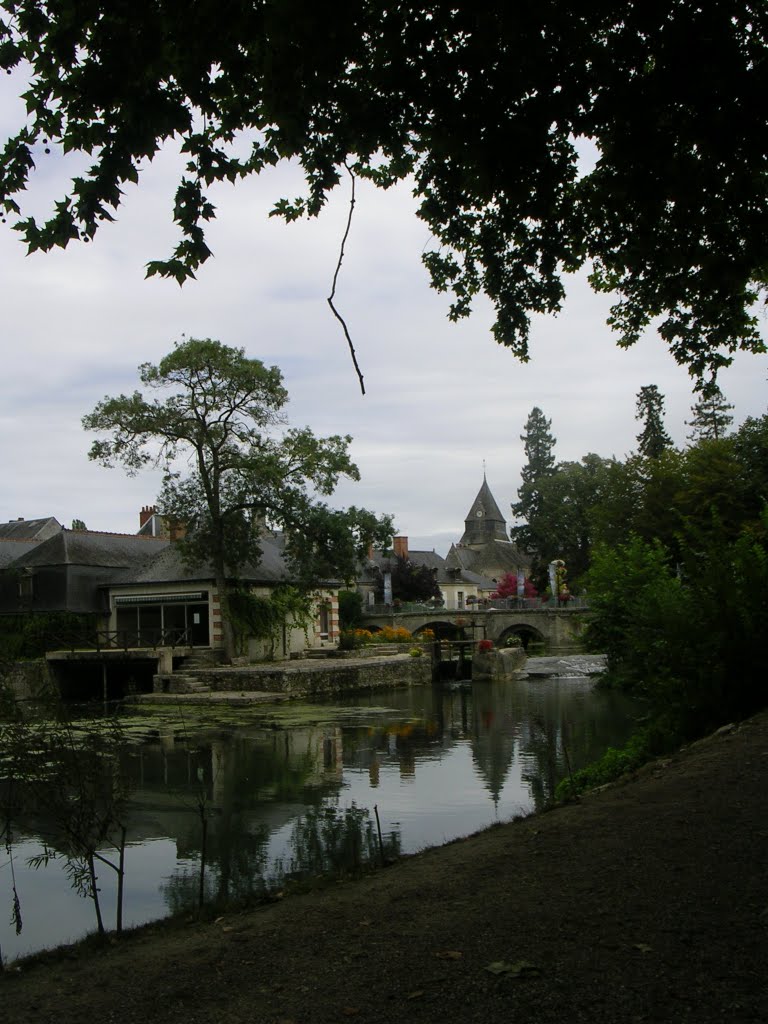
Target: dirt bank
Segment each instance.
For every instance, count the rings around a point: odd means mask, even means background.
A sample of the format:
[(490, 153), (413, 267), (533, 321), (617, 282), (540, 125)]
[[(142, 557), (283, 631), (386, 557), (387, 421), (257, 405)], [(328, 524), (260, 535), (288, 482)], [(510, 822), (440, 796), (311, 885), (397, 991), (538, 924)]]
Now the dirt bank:
[(725, 735), (717, 735), (643, 771), (637, 778), (568, 806), (403, 861), (359, 882), (344, 883), (205, 925), (148, 928), (95, 952), (73, 952), (0, 975), (3, 1018), (11, 1024), (65, 1024), (85, 1021), (168, 1024), (303, 1024), (351, 1020), (387, 1024), (403, 1021), (553, 1022), (765, 1022), (768, 1018), (768, 713)]

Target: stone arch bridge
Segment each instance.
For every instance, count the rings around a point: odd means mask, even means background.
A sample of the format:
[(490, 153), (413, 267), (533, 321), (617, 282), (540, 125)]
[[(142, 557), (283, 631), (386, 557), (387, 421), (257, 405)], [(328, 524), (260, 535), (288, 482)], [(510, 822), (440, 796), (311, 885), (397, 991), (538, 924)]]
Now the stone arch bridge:
[(365, 628), (380, 628), (384, 626), (403, 627), (414, 633), (426, 628), (431, 628), (439, 639), (489, 639), (497, 646), (503, 646), (510, 634), (518, 635), (527, 648), (530, 644), (543, 645), (547, 654), (554, 655), (577, 653), (580, 649), (580, 640), (589, 612), (584, 604), (559, 608), (534, 607), (512, 608), (484, 608), (476, 610), (420, 609), (376, 609), (364, 615)]

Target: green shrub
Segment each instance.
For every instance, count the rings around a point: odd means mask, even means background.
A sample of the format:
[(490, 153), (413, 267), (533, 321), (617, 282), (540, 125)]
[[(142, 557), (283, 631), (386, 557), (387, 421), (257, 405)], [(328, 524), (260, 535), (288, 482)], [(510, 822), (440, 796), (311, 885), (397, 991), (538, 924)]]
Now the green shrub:
[(361, 594), (355, 591), (346, 590), (342, 590), (338, 592), (339, 624), (342, 631), (347, 630), (351, 630), (361, 625), (363, 620), (363, 598)]
[(664, 752), (675, 741), (670, 737), (663, 741), (661, 733), (652, 727), (646, 727), (632, 735), (626, 745), (622, 748), (609, 747), (598, 760), (587, 766), (574, 772), (572, 776), (561, 781), (555, 789), (555, 800), (572, 799), (580, 794), (589, 790), (612, 782), (627, 773), (635, 770), (654, 756)]
[(0, 617), (0, 660), (9, 662), (42, 657), (47, 652), (77, 640), (82, 643), (85, 639), (95, 642), (98, 619), (96, 615), (65, 612), (51, 612)]
[(351, 651), (356, 650), (362, 647), (363, 643), (361, 639), (354, 630), (342, 630), (339, 634), (338, 649), (342, 651)]
[[(658, 541), (649, 543), (637, 537), (614, 549), (597, 549), (590, 574), (590, 602), (593, 616), (586, 631), (589, 648), (607, 653), (609, 677), (613, 684), (646, 700), (650, 717), (659, 735), (674, 735), (679, 743), (701, 736), (725, 723), (752, 714), (767, 704), (764, 637), (768, 634), (768, 551), (765, 534), (746, 527), (738, 538), (727, 542), (715, 528), (706, 532), (690, 527), (679, 537), (680, 560), (673, 568), (670, 554)], [(768, 514), (764, 513), (764, 525), (768, 532)]]

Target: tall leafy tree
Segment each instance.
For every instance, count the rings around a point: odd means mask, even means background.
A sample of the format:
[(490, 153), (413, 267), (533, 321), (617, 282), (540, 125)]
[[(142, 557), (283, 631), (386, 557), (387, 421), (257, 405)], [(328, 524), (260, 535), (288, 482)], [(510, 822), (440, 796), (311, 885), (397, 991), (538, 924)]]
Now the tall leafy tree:
[[(406, 178), (420, 201), (418, 210), (436, 243), (424, 257), (434, 287), (452, 292), (451, 318), (468, 315), (475, 295), (485, 291), (495, 306), (494, 336), (525, 360), (531, 313), (556, 312), (564, 300), (563, 275), (589, 264), (593, 288), (619, 295), (610, 319), (622, 345), (633, 345), (653, 319), (675, 358), (699, 378), (728, 363), (734, 350), (764, 351), (755, 305), (768, 268), (768, 136), (760, 116), (768, 86), (768, 26), (763, 5), (752, 0), (617, 4), (395, 3), (390, 0), (304, 0), (266, 4), (235, 0), (223, 12), (219, 0), (56, 3), (51, 0), (1, 0), (0, 68), (21, 68), (26, 120), (0, 151), (0, 205), (33, 250), (90, 239), (121, 203), (125, 182), (136, 183), (161, 145), (178, 145), (187, 160), (172, 210), (181, 238), (170, 256), (149, 262), (148, 270), (184, 281), (210, 257), (204, 229), (216, 212), (207, 191), (217, 181), (234, 181), (288, 159), (299, 163), (307, 182), (304, 196), (276, 201), (274, 212), (289, 219), (318, 213), (347, 170), (384, 188)], [(48, 219), (40, 223), (19, 205), (33, 169), (74, 150), (88, 155), (89, 170), (73, 179)], [(578, 150), (588, 140), (599, 157), (585, 174)]]
[(519, 438), (523, 442), (526, 461), (521, 470), (522, 483), (518, 491), (518, 501), (511, 506), (513, 515), (524, 522), (510, 529), (512, 539), (529, 551), (540, 554), (541, 542), (536, 524), (543, 514), (542, 482), (554, 473), (555, 467), (554, 449), (556, 441), (550, 430), (551, 424), (539, 407), (534, 407), (528, 415), (524, 432)]
[[(436, 579), (437, 570), (426, 565), (415, 563), (405, 556), (397, 555), (384, 566), (384, 570), (390, 572), (392, 593), (393, 598), (398, 600), (419, 602), (441, 597), (441, 591)], [(375, 581), (376, 589), (380, 597), (384, 591), (384, 577), (382, 569), (377, 568), (375, 572)]]
[[(332, 493), (340, 477), (359, 479), (359, 471), (348, 455), (350, 436), (316, 437), (309, 428), (288, 428), (283, 409), (288, 398), (279, 369), (246, 356), (243, 349), (227, 347), (216, 341), (191, 339), (177, 345), (156, 365), (145, 363), (138, 370), (143, 385), (163, 398), (148, 398), (141, 392), (104, 399), (82, 420), (85, 429), (109, 436), (93, 442), (88, 457), (106, 466), (122, 464), (131, 475), (150, 463), (164, 468), (165, 478), (157, 508), (170, 520), (190, 525), (182, 547), (191, 564), (211, 563), (221, 599), (225, 624), (225, 647), (232, 654), (232, 635), (226, 612), (227, 587), (246, 563), (257, 563), (261, 555), (259, 540), (265, 529), (276, 528), (285, 532), (286, 551), (297, 579), (306, 587), (327, 576), (353, 577), (357, 559), (371, 543), (387, 543), (391, 536), (391, 520), (354, 507), (338, 512), (319, 499)], [(192, 469), (183, 473), (179, 466), (185, 457)]]
[(692, 408), (692, 419), (685, 424), (693, 429), (688, 440), (695, 441), (710, 439), (717, 440), (725, 435), (734, 419), (730, 412), (735, 406), (727, 403), (719, 387), (716, 385), (707, 392), (702, 393)]
[[(758, 597), (768, 588), (768, 553), (765, 528), (759, 537), (748, 527), (726, 540), (716, 530), (704, 535), (691, 524), (681, 535), (677, 566), (660, 540), (649, 542), (633, 536), (616, 548), (597, 548), (590, 576), (590, 604), (593, 613), (587, 628), (587, 643), (608, 654), (608, 667), (615, 683), (641, 695), (647, 703), (650, 721), (645, 728), (649, 753), (695, 737), (722, 724), (751, 714), (765, 706), (764, 636), (768, 627), (768, 604)], [(763, 511), (763, 524), (768, 527), (768, 514)]]
[[(589, 456), (581, 461), (598, 484), (582, 518), (575, 500), (585, 479), (579, 463), (560, 463), (542, 485), (544, 504), (552, 514), (546, 521), (560, 543), (580, 542), (579, 523), (585, 521), (591, 532), (584, 539), (590, 565), (588, 576), (591, 615), (586, 638), (593, 648), (607, 654), (612, 681), (643, 696), (650, 715), (619, 763), (628, 765), (765, 706), (763, 655), (767, 603), (760, 599), (768, 584), (768, 416), (748, 419), (732, 436), (700, 440), (681, 451), (667, 446), (655, 457), (636, 454), (622, 463)], [(564, 559), (575, 565), (578, 546)]]
[(341, 590), (338, 595), (339, 617), (339, 625), (341, 630), (349, 630), (363, 625), (363, 595), (357, 591), (349, 590)]
[(665, 429), (663, 420), (664, 412), (664, 397), (656, 385), (648, 385), (641, 388), (637, 396), (636, 411), (636, 418), (642, 422), (642, 430), (637, 436), (638, 448), (641, 455), (648, 458), (657, 458), (667, 448), (672, 447), (672, 441)]
[(743, 528), (760, 535), (763, 529), (761, 513), (768, 498), (768, 420), (768, 416), (758, 419), (750, 418), (734, 433), (724, 438), (699, 441), (683, 450), (665, 449), (658, 458), (652, 459), (634, 455), (625, 461), (610, 463), (599, 501), (591, 511), (594, 539), (612, 550), (624, 543), (630, 533), (647, 542), (661, 541), (674, 565), (682, 559), (681, 537), (686, 530), (695, 530), (699, 536), (718, 538), (724, 544), (736, 538)]
[(392, 569), (392, 593), (394, 598), (406, 601), (425, 601), (441, 597), (441, 591), (436, 579), (437, 571), (425, 565), (419, 565), (402, 556), (397, 556)]
[(732, 438), (734, 454), (742, 468), (742, 479), (748, 484), (749, 490), (748, 502), (752, 516), (756, 519), (763, 505), (768, 503), (768, 414), (761, 417), (748, 417)]
[(541, 562), (547, 564), (554, 559), (562, 559), (567, 567), (569, 583), (577, 585), (588, 568), (595, 536), (595, 513), (600, 506), (614, 463), (591, 452), (578, 461), (559, 462), (553, 473), (543, 478), (540, 485), (541, 509), (534, 523)]

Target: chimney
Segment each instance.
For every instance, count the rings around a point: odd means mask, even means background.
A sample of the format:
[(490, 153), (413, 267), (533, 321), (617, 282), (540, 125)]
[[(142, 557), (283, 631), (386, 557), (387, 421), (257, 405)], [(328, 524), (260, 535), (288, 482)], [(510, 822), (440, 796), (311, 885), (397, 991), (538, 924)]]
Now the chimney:
[(140, 512), (140, 528), (144, 526), (148, 521), (156, 512), (156, 507), (154, 506), (143, 506)]
[(408, 536), (397, 536), (393, 538), (393, 546), (396, 557), (407, 559), (408, 557)]

